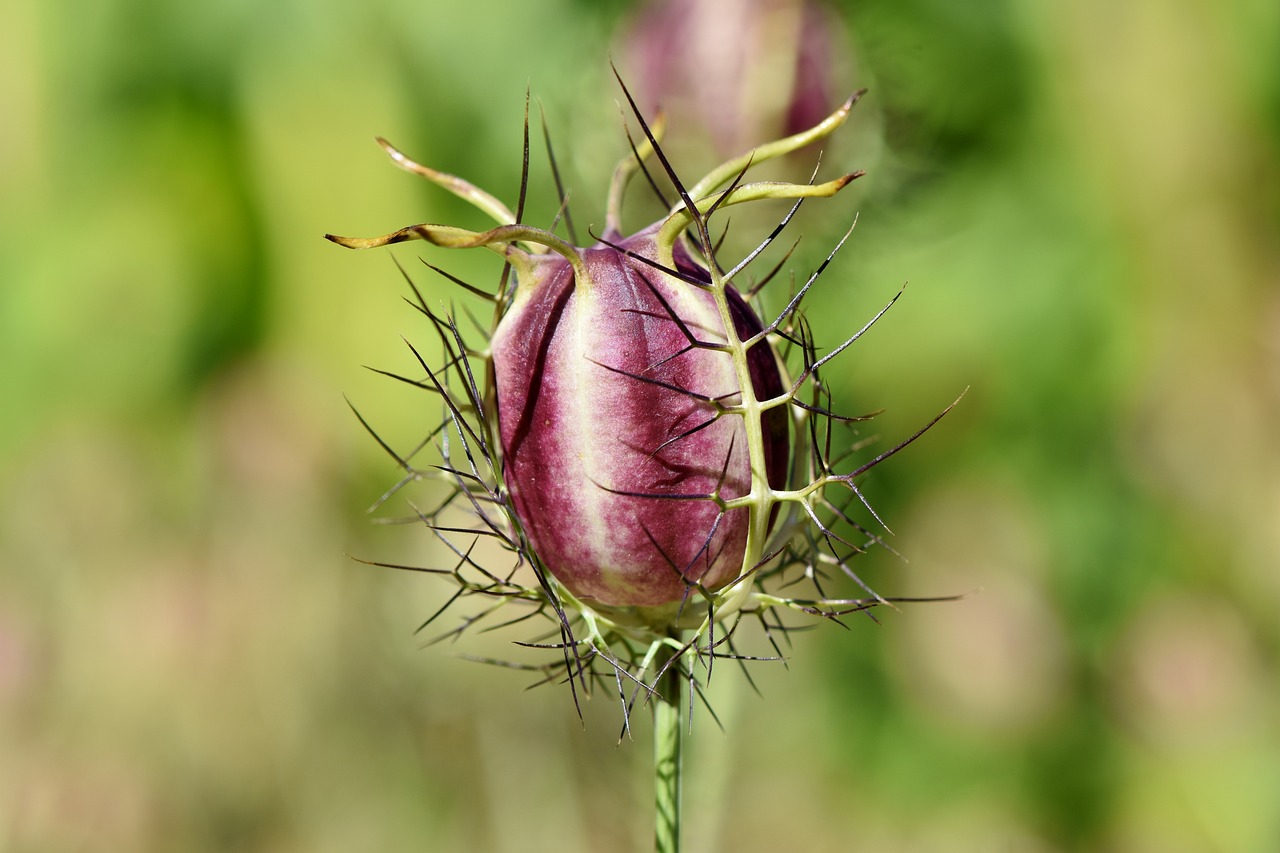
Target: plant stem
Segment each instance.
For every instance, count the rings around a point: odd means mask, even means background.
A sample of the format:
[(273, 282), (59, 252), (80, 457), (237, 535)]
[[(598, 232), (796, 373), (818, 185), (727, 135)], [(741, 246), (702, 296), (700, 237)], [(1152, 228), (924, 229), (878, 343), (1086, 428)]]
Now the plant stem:
[(655, 826), (655, 853), (677, 853), (681, 850), (683, 753), (684, 731), (681, 711), (683, 706), (684, 680), (676, 660), (671, 662), (656, 689), (661, 695), (653, 697), (654, 719)]

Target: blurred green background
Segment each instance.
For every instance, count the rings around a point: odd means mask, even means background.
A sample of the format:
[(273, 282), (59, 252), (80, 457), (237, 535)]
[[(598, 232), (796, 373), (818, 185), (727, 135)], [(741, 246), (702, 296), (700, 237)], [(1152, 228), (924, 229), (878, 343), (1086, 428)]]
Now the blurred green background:
[[(617, 747), (618, 709), (600, 696), (579, 725), (567, 693), (456, 656), (508, 653), (515, 635), (480, 635), (423, 651), (411, 631), (448, 593), (429, 578), (371, 570), (344, 554), (430, 563), (444, 559), (423, 529), (371, 527), (364, 512), (396, 473), (343, 404), (345, 393), (391, 438), (411, 441), (434, 410), (360, 366), (406, 367), (402, 336), (430, 341), (387, 254), (346, 252), (320, 239), (324, 232), (370, 235), (422, 220), (482, 225), (477, 213), (386, 163), (374, 135), (515, 203), (525, 85), (545, 107), (580, 225), (599, 223), (608, 168), (625, 150), (608, 55), (627, 73), (630, 3), (304, 3), (18, 2), (7, 7), (0, 52), (0, 849), (19, 851), (646, 850), (651, 831), (647, 726)], [(884, 594), (978, 593), (956, 604), (918, 606), (800, 635), (788, 666), (758, 665), (759, 698), (732, 672), (713, 685), (726, 733), (700, 715), (688, 763), (689, 850), (1056, 851), (1280, 851), (1280, 157), (1280, 6), (1269, 0), (1032, 1), (849, 0), (835, 10), (847, 34), (833, 55), (834, 93), (872, 87), (823, 161), (826, 176), (862, 166), (871, 173), (836, 200), (810, 203), (795, 264), (804, 273), (859, 212), (859, 226), (810, 306), (819, 341), (834, 345), (910, 280), (905, 297), (832, 373), (847, 410), (889, 409), (874, 425), (882, 447), (910, 433), (968, 386), (968, 397), (938, 428), (865, 482), (908, 562), (869, 555), (861, 570)], [(680, 167), (693, 174), (715, 161), (687, 115), (671, 131)], [(408, 249), (477, 282), (496, 272), (487, 256)], [(531, 222), (547, 223), (555, 210), (537, 145)], [(766, 45), (711, 37), (699, 49), (711, 64), (727, 44)]]

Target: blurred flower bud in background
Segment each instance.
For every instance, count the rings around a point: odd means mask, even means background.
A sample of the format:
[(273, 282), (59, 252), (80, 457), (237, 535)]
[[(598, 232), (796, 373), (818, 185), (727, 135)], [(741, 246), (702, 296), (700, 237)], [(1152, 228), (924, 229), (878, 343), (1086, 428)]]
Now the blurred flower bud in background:
[(644, 112), (652, 113), (659, 108), (671, 115), (674, 124), (683, 127), (703, 126), (718, 154), (725, 156), (744, 150), (757, 141), (789, 135), (820, 122), (847, 87), (850, 48), (843, 21), (827, 5), (816, 0), (652, 0), (622, 27), (617, 43)]

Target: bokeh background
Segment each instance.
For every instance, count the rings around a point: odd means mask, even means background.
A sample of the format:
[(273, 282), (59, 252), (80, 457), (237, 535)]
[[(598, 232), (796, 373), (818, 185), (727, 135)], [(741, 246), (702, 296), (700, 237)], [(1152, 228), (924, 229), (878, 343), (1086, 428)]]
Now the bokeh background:
[[(618, 708), (600, 696), (578, 723), (567, 692), (459, 656), (510, 653), (513, 635), (484, 635), (426, 649), (412, 631), (448, 592), (430, 578), (372, 569), (346, 557), (443, 561), (425, 530), (371, 525), (365, 511), (397, 474), (344, 405), (344, 393), (394, 441), (410, 441), (435, 410), (414, 394), (361, 368), (409, 365), (402, 338), (431, 341), (386, 253), (349, 253), (321, 240), (322, 233), (375, 234), (421, 220), (481, 225), (474, 210), (390, 166), (371, 140), (382, 134), (422, 161), (471, 178), (514, 203), (525, 86), (546, 112), (580, 225), (599, 223), (608, 168), (625, 150), (608, 56), (647, 94), (644, 58), (625, 42), (639, 8), (626, 2), (302, 3), (17, 0), (0, 33), (0, 849), (19, 851), (645, 850), (652, 833), (647, 730), (617, 745)], [(731, 671), (713, 685), (724, 732), (700, 714), (689, 761), (687, 842), (691, 850), (1050, 851), (1280, 851), (1280, 157), (1280, 6), (1270, 1), (851, 0), (833, 5), (807, 52), (830, 104), (861, 85), (872, 90), (824, 157), (824, 175), (862, 167), (870, 174), (836, 199), (808, 205), (795, 267), (807, 272), (858, 212), (857, 231), (814, 295), (811, 316), (820, 340), (834, 345), (909, 281), (905, 297), (830, 375), (848, 410), (888, 408), (873, 427), (882, 447), (907, 435), (968, 387), (964, 402), (932, 432), (864, 484), (909, 563), (872, 553), (860, 569), (884, 594), (974, 594), (798, 635), (787, 666), (758, 665), (759, 698)], [(774, 122), (768, 91), (789, 73), (786, 4), (736, 1), (681, 12), (696, 51), (666, 93), (678, 166), (692, 174), (714, 163), (716, 145)], [(497, 273), (489, 257), (408, 249), (478, 283)], [(537, 143), (530, 221), (548, 223), (556, 208)], [(708, 130), (711, 103), (740, 104), (725, 117), (758, 124)], [(431, 300), (454, 295), (424, 278)]]

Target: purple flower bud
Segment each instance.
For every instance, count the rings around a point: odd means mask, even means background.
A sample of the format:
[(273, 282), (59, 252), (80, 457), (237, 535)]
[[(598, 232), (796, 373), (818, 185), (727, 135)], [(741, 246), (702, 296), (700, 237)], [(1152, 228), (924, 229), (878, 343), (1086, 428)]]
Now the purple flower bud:
[(620, 48), (634, 72), (642, 107), (651, 111), (661, 107), (680, 125), (702, 124), (719, 150), (726, 153), (743, 149), (756, 140), (794, 133), (816, 124), (825, 116), (844, 60), (850, 53), (842, 19), (819, 0), (653, 0), (644, 4), (620, 36)]
[[(515, 301), (498, 326), (492, 344), (505, 481), (534, 552), (553, 575), (578, 598), (605, 605), (659, 605), (683, 599), (694, 581), (713, 591), (733, 580), (741, 570), (749, 521), (746, 507), (725, 512), (719, 502), (748, 495), (752, 481), (746, 432), (742, 416), (722, 413), (721, 406), (742, 399), (733, 361), (723, 349), (727, 338), (706, 270), (676, 244), (677, 276), (627, 254), (658, 262), (657, 224), (633, 236), (582, 250), (579, 272), (563, 256), (544, 256), (530, 279), (519, 282)], [(769, 409), (764, 418), (766, 474), (771, 487), (784, 486), (789, 448), (786, 408)], [(764, 340), (747, 353), (755, 399), (770, 399), (784, 392), (778, 363)], [(761, 331), (761, 323), (733, 288), (727, 290), (737, 338), (744, 340)]]
[[(467, 389), (462, 401), (452, 400), (445, 382), (426, 366), (430, 387), (443, 395), (470, 474), (449, 463), (449, 448), (441, 447), (448, 471), (483, 521), (482, 534), (496, 536), (538, 570), (541, 594), (567, 624), (559, 603), (569, 596), (583, 612), (612, 608), (659, 608), (638, 614), (609, 614), (662, 633), (675, 624), (696, 587), (722, 619), (749, 598), (755, 580), (734, 584), (779, 554), (765, 554), (770, 529), (783, 503), (811, 518), (827, 487), (847, 483), (847, 477), (792, 460), (791, 445), (808, 446), (807, 413), (828, 414), (822, 406), (798, 401), (797, 388), (817, 384), (817, 356), (796, 311), (802, 292), (783, 311), (784, 328), (763, 325), (731, 281), (782, 231), (791, 213), (751, 255), (731, 270), (703, 261), (715, 254), (706, 222), (713, 211), (746, 202), (832, 196), (861, 173), (851, 173), (823, 183), (743, 182), (750, 166), (795, 151), (842, 125), (858, 95), (807, 131), (762, 145), (722, 164), (693, 184), (683, 185), (657, 147), (658, 131), (645, 126), (645, 139), (613, 173), (603, 239), (583, 249), (550, 232), (522, 224), (501, 201), (463, 180), (415, 163), (383, 141), (396, 164), (451, 190), (491, 216), (499, 226), (483, 232), (435, 224), (414, 225), (377, 238), (330, 238), (355, 249), (419, 239), (451, 248), (485, 247), (502, 255), (514, 270), (515, 285), (491, 296), (498, 313), (488, 350), (465, 349), (454, 328), (422, 307), (446, 336), (447, 362)], [(662, 220), (627, 238), (619, 227), (623, 193), (632, 175), (656, 152), (681, 198)], [(772, 348), (774, 340), (797, 341), (808, 365), (793, 384)], [(485, 359), (492, 384), (481, 396), (467, 362), (471, 355)], [(489, 516), (478, 498), (501, 515)]]
[[(832, 197), (862, 173), (854, 172), (820, 183), (746, 180), (753, 166), (799, 150), (843, 125), (860, 92), (810, 129), (754, 147), (687, 184), (660, 145), (662, 122), (647, 123), (626, 85), (621, 87), (643, 132), (611, 176), (601, 239), (582, 249), (565, 214), (567, 237), (522, 223), (527, 182), (521, 186), (519, 213), (468, 181), (416, 163), (380, 139), (395, 164), (462, 197), (497, 223), (485, 231), (424, 222), (373, 238), (325, 236), (348, 248), (370, 248), (419, 239), (445, 248), (486, 248), (507, 262), (495, 292), (431, 268), (493, 306), (492, 334), (482, 343), (464, 335), (452, 313), (437, 314), (403, 267), (419, 308), (439, 338), (444, 357), (432, 363), (410, 344), (421, 374), (386, 374), (432, 395), (440, 415), (407, 453), (393, 449), (357, 412), (358, 418), (403, 472), (383, 500), (422, 480), (445, 481), (452, 492), (404, 520), (421, 521), (452, 555), (450, 567), (368, 561), (375, 565), (447, 576), (458, 591), (418, 629), (425, 629), (462, 596), (484, 604), (436, 640), (451, 638), (483, 622), (494, 629), (544, 615), (555, 627), (526, 645), (557, 651), (558, 660), (539, 665), (509, 664), (542, 673), (540, 683), (567, 682), (577, 702), (597, 681), (616, 682), (626, 731), (638, 698), (654, 704), (660, 767), (678, 750), (683, 685), (723, 656), (749, 659), (733, 643), (742, 620), (758, 620), (775, 651), (774, 633), (792, 630), (780, 615), (797, 612), (832, 620), (897, 601), (880, 596), (851, 568), (850, 559), (886, 541), (856, 518), (859, 506), (883, 526), (856, 481), (916, 440), (952, 407), (908, 438), (845, 472), (833, 450), (834, 426), (875, 416), (839, 414), (823, 372), (888, 310), (897, 295), (857, 331), (821, 355), (800, 306), (853, 227), (765, 324), (748, 304), (782, 264), (740, 293), (735, 285), (782, 233), (805, 198)], [(784, 199), (793, 205), (754, 249), (730, 263), (712, 238), (711, 217), (730, 206)], [(641, 170), (668, 211), (663, 219), (627, 237), (620, 226), (625, 187)], [(830, 596), (823, 588), (841, 573), (863, 590), (860, 597)], [(678, 796), (659, 783), (659, 814), (671, 816)], [(666, 199), (648, 159), (657, 159), (677, 199)], [(505, 553), (512, 560), (505, 569), (481, 564)], [(662, 847), (674, 826), (662, 824), (658, 836)], [(551, 159), (563, 207), (568, 202)], [(791, 598), (798, 583), (811, 593)]]

